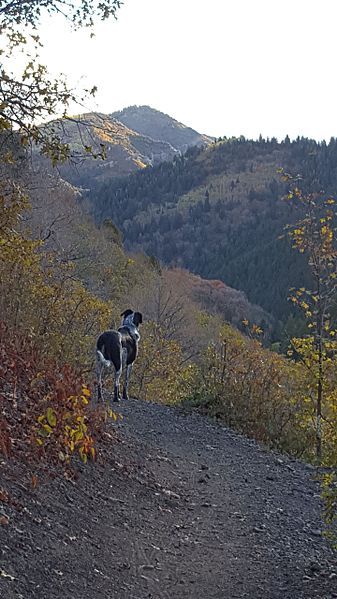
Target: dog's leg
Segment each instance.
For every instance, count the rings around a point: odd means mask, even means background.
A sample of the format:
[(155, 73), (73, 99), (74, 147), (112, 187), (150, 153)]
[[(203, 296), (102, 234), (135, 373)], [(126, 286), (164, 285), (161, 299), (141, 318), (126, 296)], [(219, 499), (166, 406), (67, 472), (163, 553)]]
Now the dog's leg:
[(114, 387), (114, 397), (113, 401), (115, 402), (119, 402), (120, 400), (119, 384), (121, 375), (122, 373), (122, 364), (119, 370), (116, 370), (115, 376)]
[(129, 399), (128, 392), (128, 387), (129, 381), (131, 374), (132, 368), (132, 364), (130, 364), (126, 367), (125, 374), (125, 380), (123, 390), (123, 399), (127, 400)]
[(120, 401), (120, 397), (119, 386), (121, 374), (123, 369), (122, 353), (121, 334), (117, 333), (118, 336), (113, 345), (111, 355), (113, 363), (115, 368), (114, 389), (114, 394), (113, 401), (116, 402)]
[(116, 367), (114, 386), (114, 402), (116, 402), (120, 401), (120, 392), (119, 388), (120, 378), (122, 373), (123, 367), (122, 353), (122, 349), (120, 346), (120, 350), (119, 363), (116, 364), (117, 368)]
[(96, 364), (97, 384), (97, 395), (98, 401), (102, 401), (103, 400), (102, 381), (102, 373), (104, 366), (100, 360), (96, 358)]

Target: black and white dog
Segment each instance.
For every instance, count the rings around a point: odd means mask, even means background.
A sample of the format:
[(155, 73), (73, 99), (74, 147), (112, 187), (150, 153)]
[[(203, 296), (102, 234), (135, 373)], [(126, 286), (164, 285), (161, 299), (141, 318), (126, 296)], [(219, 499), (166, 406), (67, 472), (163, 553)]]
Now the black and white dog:
[(103, 400), (102, 383), (102, 373), (105, 367), (109, 368), (113, 365), (115, 369), (114, 392), (114, 401), (120, 401), (119, 382), (124, 367), (125, 371), (125, 379), (122, 395), (123, 399), (128, 399), (128, 386), (133, 364), (137, 356), (140, 337), (138, 328), (142, 321), (142, 313), (127, 309), (121, 315), (123, 318), (121, 327), (117, 330), (108, 330), (104, 332), (98, 337), (96, 347), (96, 364), (97, 372), (98, 400)]

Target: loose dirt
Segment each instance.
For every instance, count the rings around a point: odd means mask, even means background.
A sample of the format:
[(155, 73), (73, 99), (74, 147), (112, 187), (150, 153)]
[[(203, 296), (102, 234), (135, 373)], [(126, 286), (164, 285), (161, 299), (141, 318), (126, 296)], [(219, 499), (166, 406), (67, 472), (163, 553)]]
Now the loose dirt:
[(1, 464), (0, 469), (2, 496), (0, 523), (1, 558), (0, 573), (0, 598), (5, 599), (235, 599), (328, 599), (337, 598), (337, 565), (335, 557), (322, 535), (321, 507), (318, 487), (312, 467), (268, 451), (257, 444), (196, 414), (186, 415), (173, 408), (131, 400), (116, 406), (124, 418), (111, 426), (105, 437), (102, 455), (95, 465), (80, 466), (81, 474), (74, 482), (60, 477), (39, 482), (35, 488), (23, 482), (25, 475), (17, 464)]

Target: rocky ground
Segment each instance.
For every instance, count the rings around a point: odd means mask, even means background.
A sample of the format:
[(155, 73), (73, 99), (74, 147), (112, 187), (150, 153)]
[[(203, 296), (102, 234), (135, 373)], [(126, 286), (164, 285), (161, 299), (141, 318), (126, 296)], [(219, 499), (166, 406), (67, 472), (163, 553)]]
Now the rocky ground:
[(254, 443), (197, 415), (185, 415), (173, 408), (133, 401), (117, 405), (124, 419), (113, 425), (105, 437), (103, 452), (97, 464), (85, 466), (76, 481), (59, 478), (38, 483), (36, 487), (22, 482), (25, 478), (18, 465), (1, 464), (0, 540), (1, 544), (0, 599), (233, 599), (238, 598), (261, 599), (337, 599), (337, 565), (335, 557), (322, 536), (321, 510), (318, 485), (312, 468), (283, 456), (271, 453)]

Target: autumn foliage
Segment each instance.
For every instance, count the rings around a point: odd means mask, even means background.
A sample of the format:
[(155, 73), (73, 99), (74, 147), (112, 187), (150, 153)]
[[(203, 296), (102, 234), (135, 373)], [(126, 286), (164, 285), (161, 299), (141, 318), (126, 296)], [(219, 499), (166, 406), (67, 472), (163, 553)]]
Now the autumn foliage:
[(298, 456), (304, 455), (307, 451), (312, 434), (311, 427), (300, 422), (305, 408), (301, 392), (302, 378), (301, 368), (295, 364), (291, 364), (282, 356), (263, 348), (258, 339), (249, 339), (228, 325), (223, 325), (218, 333), (217, 339), (210, 344), (203, 357), (189, 401), (200, 408), (203, 412), (222, 420), (229, 426), (274, 447), (291, 452)]
[(3, 319), (0, 324), (0, 400), (1, 404), (0, 437), (0, 450), (7, 457), (19, 454), (26, 459), (69, 464), (73, 455), (77, 454), (85, 462), (89, 457), (95, 459), (95, 439), (105, 414), (90, 408), (91, 393), (82, 373), (91, 369), (95, 335), (107, 322), (110, 312), (108, 305), (88, 291), (80, 281), (72, 276), (72, 265), (59, 263), (57, 255), (46, 252), (41, 241), (32, 239), (21, 223), (22, 216), (28, 208), (27, 201), (19, 189), (12, 185), (3, 189), (1, 194), (0, 245), (1, 314)]
[(177, 404), (184, 399), (192, 383), (195, 367), (185, 360), (184, 353), (181, 346), (177, 340), (166, 338), (164, 330), (159, 324), (152, 321), (144, 325), (142, 332), (142, 338), (139, 358), (135, 365), (132, 381), (132, 391), (135, 396), (146, 400), (169, 404)]
[(23, 212), (28, 203), (18, 190), (2, 190), (0, 197), (1, 216), (0, 221), (0, 282), (1, 297), (0, 304), (2, 317), (16, 329), (27, 332), (41, 348), (39, 350), (66, 362), (87, 364), (92, 347), (92, 340), (94, 335), (105, 326), (109, 319), (110, 311), (108, 305), (88, 291), (74, 275), (72, 265), (68, 263), (63, 264), (55, 253), (46, 252), (41, 241), (32, 239), (20, 224)]
[(91, 408), (90, 403), (91, 392), (80, 373), (67, 365), (60, 366), (55, 360), (38, 352), (32, 339), (0, 322), (0, 451), (7, 458), (14, 456), (31, 463), (55, 464), (61, 462), (68, 465), (74, 455), (79, 455), (84, 462), (89, 458), (95, 459), (95, 442), (104, 414)]

